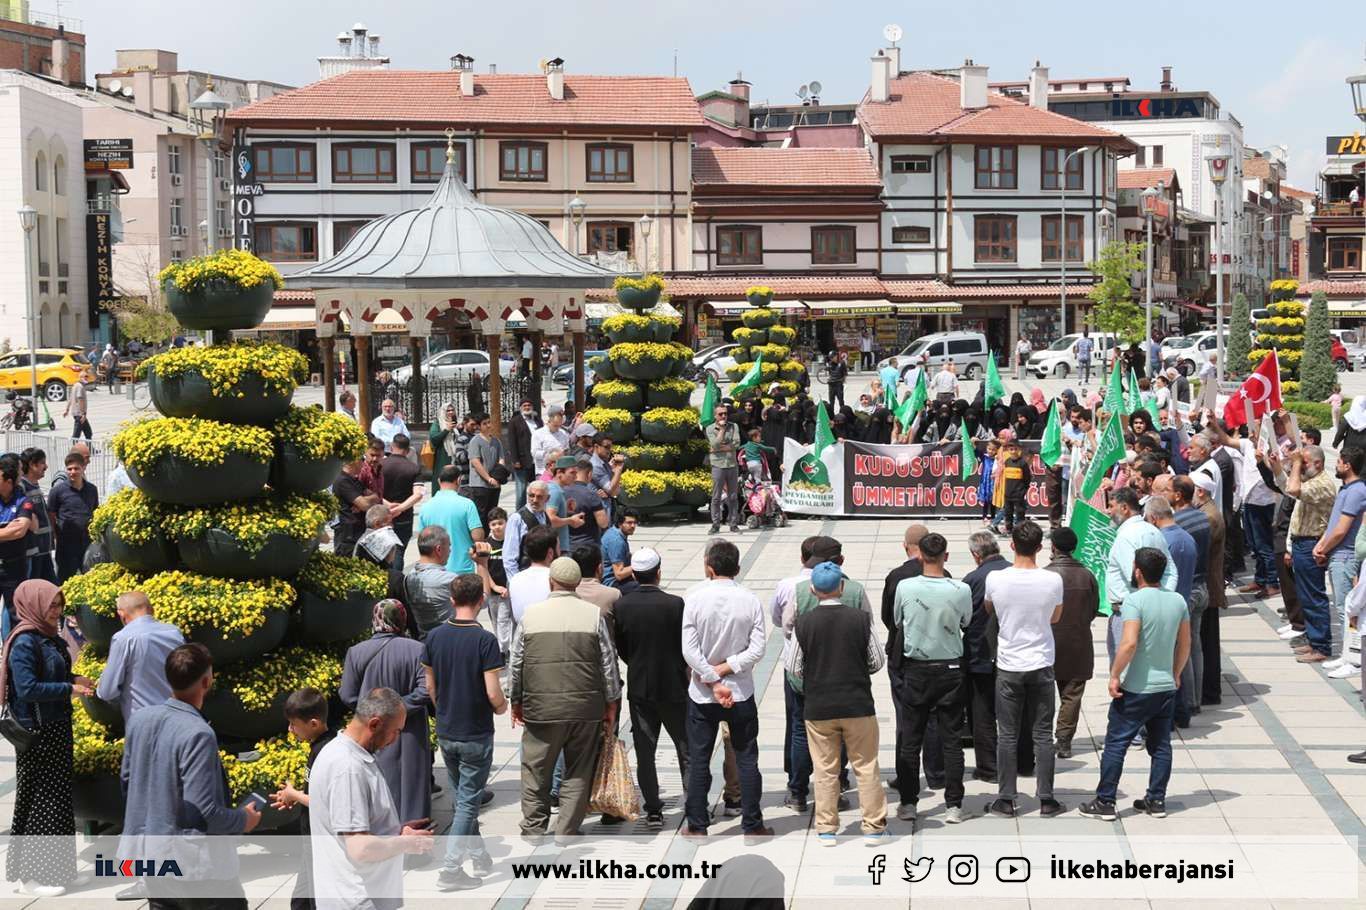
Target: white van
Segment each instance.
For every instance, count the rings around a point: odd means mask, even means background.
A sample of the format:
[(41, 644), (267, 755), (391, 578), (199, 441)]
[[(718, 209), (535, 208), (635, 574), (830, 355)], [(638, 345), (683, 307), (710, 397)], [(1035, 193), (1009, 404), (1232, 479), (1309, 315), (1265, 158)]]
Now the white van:
[[(1076, 344), (1082, 336), (1078, 332), (1063, 336), (1044, 349), (1034, 352), (1028, 359), (1026, 372), (1041, 379), (1050, 376), (1061, 379), (1080, 371), (1076, 351)], [(1116, 343), (1115, 336), (1099, 334), (1090, 335), (1093, 344), (1091, 358), (1093, 376), (1104, 370), (1104, 365)]]
[[(923, 363), (932, 375), (949, 359), (954, 360), (957, 376), (970, 381), (985, 377), (987, 361), (990, 355), (985, 334), (960, 330), (927, 334), (912, 342), (895, 357), (903, 378), (913, 371), (916, 365)], [(891, 362), (889, 358), (879, 362), (877, 366), (879, 370)]]

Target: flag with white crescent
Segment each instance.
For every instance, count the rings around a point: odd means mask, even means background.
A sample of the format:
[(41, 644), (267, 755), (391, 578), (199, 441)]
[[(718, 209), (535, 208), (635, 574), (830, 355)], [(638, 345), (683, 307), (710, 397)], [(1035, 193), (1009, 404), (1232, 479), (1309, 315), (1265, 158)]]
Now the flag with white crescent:
[(1244, 402), (1250, 402), (1254, 419), (1282, 407), (1280, 375), (1276, 353), (1273, 349), (1230, 397), (1224, 410), (1225, 425), (1231, 429), (1246, 423)]

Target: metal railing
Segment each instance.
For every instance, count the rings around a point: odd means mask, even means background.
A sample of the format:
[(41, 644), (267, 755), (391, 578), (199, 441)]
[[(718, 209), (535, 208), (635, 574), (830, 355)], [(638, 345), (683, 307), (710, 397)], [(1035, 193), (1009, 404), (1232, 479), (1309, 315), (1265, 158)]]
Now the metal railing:
[[(44, 479), (44, 490), (63, 469), (63, 460), (72, 447), (72, 441), (68, 432), (46, 431), (11, 430), (4, 433), (4, 452), (17, 454), (31, 447), (41, 448), (46, 455), (49, 468), (48, 477)], [(93, 483), (103, 499), (109, 476), (118, 464), (107, 435), (96, 438), (91, 446), (92, 455), (86, 469), (86, 478)]]
[[(487, 376), (467, 376), (430, 380), (423, 376), (420, 383), (413, 378), (403, 382), (392, 380), (386, 383), (372, 382), (370, 398), (376, 413), (384, 399), (392, 399), (414, 432), (427, 429), (448, 402), (455, 402), (458, 415), (487, 411), (489, 406)], [(519, 412), (521, 398), (531, 396), (538, 404), (541, 400), (541, 390), (530, 377), (504, 376), (501, 387), (501, 420), (506, 422)], [(421, 426), (413, 425), (416, 414), (421, 414)], [(420, 402), (420, 410), (415, 407)]]

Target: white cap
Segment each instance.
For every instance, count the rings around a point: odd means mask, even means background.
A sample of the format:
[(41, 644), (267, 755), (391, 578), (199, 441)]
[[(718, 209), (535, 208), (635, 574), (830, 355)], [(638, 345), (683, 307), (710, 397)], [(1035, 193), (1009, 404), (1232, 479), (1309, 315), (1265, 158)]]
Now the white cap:
[(1195, 486), (1203, 490), (1212, 496), (1216, 492), (1217, 488), (1214, 478), (1207, 474), (1203, 473), (1191, 474), (1192, 481)]
[(661, 556), (654, 548), (644, 547), (632, 552), (630, 567), (633, 572), (649, 572), (658, 568), (661, 563)]

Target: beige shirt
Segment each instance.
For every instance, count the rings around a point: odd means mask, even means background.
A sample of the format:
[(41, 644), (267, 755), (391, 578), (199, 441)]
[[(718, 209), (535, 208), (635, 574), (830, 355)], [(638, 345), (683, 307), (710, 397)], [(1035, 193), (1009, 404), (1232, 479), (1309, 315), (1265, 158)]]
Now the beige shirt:
[(621, 596), (621, 591), (616, 588), (603, 585), (598, 578), (585, 578), (580, 583), (575, 592), (578, 598), (593, 604), (598, 607), (603, 616), (610, 615), (616, 602)]
[(1326, 468), (1313, 478), (1302, 482), (1291, 517), (1288, 531), (1289, 537), (1321, 537), (1326, 531), (1338, 488), (1335, 478)]

